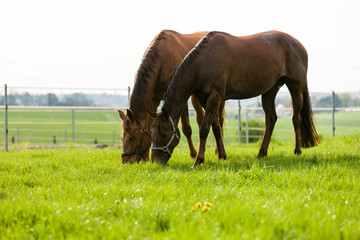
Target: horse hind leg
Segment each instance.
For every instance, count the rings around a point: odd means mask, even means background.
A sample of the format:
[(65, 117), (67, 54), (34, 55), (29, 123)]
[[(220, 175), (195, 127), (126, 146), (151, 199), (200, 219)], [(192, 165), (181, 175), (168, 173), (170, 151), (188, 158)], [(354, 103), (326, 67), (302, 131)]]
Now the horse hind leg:
[(262, 102), (262, 106), (265, 113), (265, 131), (260, 149), (259, 148), (258, 158), (265, 157), (267, 156), (267, 152), (270, 141), (275, 124), (277, 120), (277, 116), (275, 108), (275, 98), (281, 86), (280, 83), (279, 85), (275, 85), (274, 87), (264, 94), (263, 93), (261, 100)]
[[(224, 128), (223, 129), (224, 125), (225, 108), (225, 101), (221, 101), (223, 102), (221, 103), (219, 109), (219, 113), (218, 117), (220, 130), (221, 138), (221, 139), (223, 138)], [(215, 154), (217, 155), (219, 154), (218, 143), (215, 149)], [(215, 135), (215, 133), (214, 133), (215, 139), (217, 139)], [(223, 159), (226, 159), (226, 155), (225, 158)], [(214, 127), (213, 130), (214, 131)], [(219, 158), (220, 160), (220, 157)]]
[(301, 115), (301, 111), (303, 107), (303, 96), (304, 84), (299, 84), (303, 81), (292, 81), (288, 83), (286, 83), (286, 84), (290, 92), (292, 100), (293, 114), (293, 118), (292, 118), (295, 134), (295, 145), (294, 154), (301, 155), (301, 121), (302, 123)]
[(190, 152), (190, 156), (193, 158), (195, 158), (197, 154), (197, 152), (195, 148), (191, 137), (192, 133), (191, 124), (190, 126), (189, 117), (188, 106), (186, 105), (183, 112), (181, 116), (182, 130), (187, 140)]

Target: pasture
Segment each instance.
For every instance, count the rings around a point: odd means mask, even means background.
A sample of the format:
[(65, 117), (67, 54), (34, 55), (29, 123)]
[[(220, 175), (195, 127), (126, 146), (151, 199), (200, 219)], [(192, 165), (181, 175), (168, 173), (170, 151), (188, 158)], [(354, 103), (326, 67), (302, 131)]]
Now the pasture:
[[(71, 145), (66, 149), (36, 149), (12, 150), (8, 153), (0, 151), (0, 239), (264, 239), (360, 239), (360, 179), (360, 133), (355, 133), (333, 138), (326, 137), (320, 146), (304, 150), (302, 156), (294, 156), (292, 152), (294, 145), (292, 141), (287, 142), (274, 140), (270, 144), (268, 158), (256, 159), (259, 143), (238, 146), (234, 144), (227, 145), (228, 160), (219, 162), (214, 154), (214, 146), (207, 146), (205, 165), (194, 169), (189, 168), (193, 163), (188, 154), (188, 149), (183, 146), (176, 148), (168, 165), (153, 164), (149, 162), (131, 165), (121, 163), (121, 149), (111, 148), (100, 149), (76, 148)], [(205, 201), (213, 204), (209, 209), (202, 209)], [(195, 205), (200, 202), (202, 206), (196, 209)]]

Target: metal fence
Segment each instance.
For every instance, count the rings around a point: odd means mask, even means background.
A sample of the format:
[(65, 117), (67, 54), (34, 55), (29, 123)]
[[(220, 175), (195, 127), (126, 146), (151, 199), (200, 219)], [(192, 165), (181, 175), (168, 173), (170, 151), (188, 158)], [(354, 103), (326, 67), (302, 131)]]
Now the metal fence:
[[(13, 106), (9, 106), (7, 101), (8, 91), (9, 88), (5, 85), (4, 90), (4, 107), (1, 109), (4, 113), (4, 149), (8, 152), (9, 140), (14, 144), (20, 145), (25, 142), (29, 144), (37, 142), (43, 144), (79, 143), (112, 145), (121, 145), (121, 122), (117, 114), (117, 109), (125, 110), (128, 105), (123, 107), (113, 106)], [(260, 119), (264, 123), (264, 114), (261, 107), (250, 107), (239, 100), (233, 101), (226, 106), (226, 118), (228, 122), (225, 126), (229, 133), (226, 137), (232, 142), (247, 143), (252, 139), (261, 139), (262, 135), (253, 135), (249, 133), (252, 131), (264, 131), (264, 127), (250, 126), (249, 121), (252, 119)], [(323, 108), (313, 108), (314, 113), (320, 112), (328, 114), (324, 117), (320, 116), (316, 118), (325, 118), (331, 122), (331, 124), (328, 129), (319, 132), (322, 133), (335, 136), (336, 124), (336, 117), (335, 113), (339, 111), (348, 111), (348, 108), (335, 108), (335, 92), (327, 93), (331, 98), (331, 107)], [(58, 121), (50, 121), (38, 122), (30, 120), (22, 121), (17, 120), (13, 121), (9, 116), (9, 112), (13, 114), (35, 113), (46, 113), (50, 114), (61, 113), (67, 117)], [(82, 115), (95, 112), (108, 116), (106, 120), (92, 121), (82, 120)], [(279, 115), (291, 116), (292, 108), (283, 107), (277, 110), (278, 116), (281, 111), (283, 113)], [(125, 89), (116, 89), (126, 95), (128, 101), (130, 95), (130, 88)], [(294, 133), (292, 127), (285, 129), (279, 129), (275, 131)], [(198, 134), (196, 130), (197, 126), (193, 120), (193, 127), (194, 137)], [(190, 116), (195, 114), (194, 109), (190, 108)], [(352, 109), (354, 111), (360, 111), (360, 107)], [(360, 121), (356, 118), (349, 121)], [(32, 136), (35, 131), (38, 136)], [(71, 89), (78, 91), (83, 89)], [(86, 126), (90, 126), (88, 130)]]

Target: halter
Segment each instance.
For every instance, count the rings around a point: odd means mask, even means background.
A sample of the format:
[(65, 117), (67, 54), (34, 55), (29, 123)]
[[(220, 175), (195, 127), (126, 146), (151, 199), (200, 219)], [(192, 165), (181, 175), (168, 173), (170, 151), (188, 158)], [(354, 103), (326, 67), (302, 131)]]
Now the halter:
[(162, 147), (152, 147), (151, 150), (162, 151), (169, 154), (170, 158), (172, 154), (172, 151), (170, 151), (169, 147), (175, 136), (179, 142), (180, 140), (180, 138), (176, 131), (176, 129), (173, 121), (171, 117), (169, 116), (170, 121), (172, 126), (172, 136), (167, 144), (168, 145), (166, 145)]
[(145, 130), (139, 122), (135, 120), (137, 124), (141, 130), (141, 135), (140, 142), (137, 149), (135, 151), (127, 152), (123, 152), (121, 155), (121, 157), (129, 156), (137, 154), (139, 154), (142, 159), (145, 159), (143, 154), (142, 154), (140, 150), (142, 145), (143, 139), (145, 134), (149, 136), (152, 139), (150, 134)]

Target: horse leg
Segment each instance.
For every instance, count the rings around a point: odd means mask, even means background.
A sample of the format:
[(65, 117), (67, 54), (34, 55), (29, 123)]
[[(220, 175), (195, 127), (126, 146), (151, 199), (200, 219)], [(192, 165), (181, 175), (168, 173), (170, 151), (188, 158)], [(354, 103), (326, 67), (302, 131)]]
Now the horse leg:
[(270, 141), (274, 127), (275, 124), (277, 120), (277, 116), (275, 108), (275, 98), (279, 89), (280, 85), (275, 85), (274, 87), (264, 94), (263, 94), (261, 99), (262, 103), (262, 106), (265, 113), (265, 131), (260, 149), (259, 148), (258, 158), (265, 157), (267, 156), (267, 152)]
[(182, 129), (182, 130), (187, 139), (190, 151), (190, 156), (193, 158), (195, 158), (197, 154), (197, 153), (193, 144), (191, 136), (192, 135), (192, 131), (191, 126), (189, 120), (189, 116), (188, 107), (186, 103), (183, 113), (182, 111), (181, 119)]
[(210, 126), (211, 126), (215, 118), (218, 115), (219, 107), (222, 101), (220, 96), (218, 93), (212, 92), (214, 93), (211, 93), (206, 102), (206, 106), (204, 118), (201, 125), (200, 130), (200, 140), (198, 154), (195, 162), (192, 167), (195, 167), (204, 163), (205, 154), (206, 142), (207, 137), (210, 130)]
[(212, 126), (213, 131), (216, 141), (217, 146), (216, 150), (218, 150), (218, 156), (219, 160), (222, 159), (226, 160), (227, 157), (226, 154), (223, 142), (221, 127), (219, 121), (220, 121), (218, 117), (220, 116), (216, 117), (215, 118), (212, 124)]
[(193, 95), (191, 97), (191, 101), (194, 108), (196, 112), (196, 120), (199, 127), (200, 128), (204, 115), (204, 112), (202, 107), (198, 99)]
[[(202, 107), (198, 99), (193, 95), (191, 97), (192, 104), (196, 112), (196, 120), (200, 131), (200, 127), (204, 116), (204, 112)], [(225, 112), (225, 101), (223, 101), (220, 106), (219, 111), (219, 125), (222, 136), (223, 134), (224, 114)], [(218, 145), (217, 143), (215, 150), (215, 154), (218, 155), (219, 153), (218, 149)], [(226, 159), (226, 155), (225, 158), (223, 159)], [(214, 129), (213, 130), (214, 132)], [(214, 134), (215, 136), (215, 133)], [(216, 136), (215, 137), (216, 139)]]
[(295, 134), (295, 145), (294, 154), (301, 155), (301, 117), (300, 113), (303, 106), (303, 92), (304, 86), (303, 88), (300, 84), (296, 84), (296, 82), (292, 83), (288, 83), (286, 84), (290, 92), (292, 100), (293, 112), (293, 118), (292, 118)]
[[(222, 101), (221, 105), (220, 103), (219, 112), (218, 118), (219, 120), (219, 124), (221, 136), (223, 136), (223, 127), (224, 123), (225, 107), (225, 101)], [(218, 143), (215, 149), (215, 155), (220, 154), (218, 148)], [(225, 158), (222, 159), (226, 159), (226, 155), (225, 153)], [(216, 135), (215, 137), (217, 141)], [(214, 127), (213, 130), (214, 132)], [(222, 137), (221, 140), (222, 142)], [(215, 132), (214, 134), (215, 135)], [(219, 158), (220, 160), (220, 157)]]

